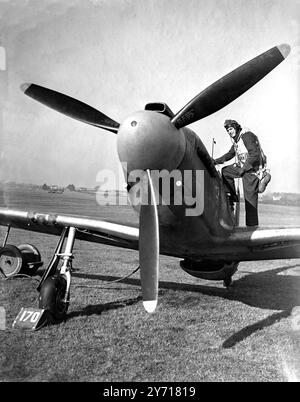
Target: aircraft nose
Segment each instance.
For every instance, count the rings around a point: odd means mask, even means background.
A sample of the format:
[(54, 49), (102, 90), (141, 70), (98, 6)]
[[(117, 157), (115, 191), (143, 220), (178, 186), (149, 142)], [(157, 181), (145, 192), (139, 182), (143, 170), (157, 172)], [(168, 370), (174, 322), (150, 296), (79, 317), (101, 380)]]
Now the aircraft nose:
[(144, 170), (148, 169), (153, 170), (159, 170), (163, 169), (172, 170), (177, 168), (184, 155), (185, 149), (185, 138), (182, 130), (177, 130), (170, 121), (169, 117), (159, 113), (151, 111), (141, 111), (133, 114), (124, 120), (118, 131), (117, 145), (120, 161), (127, 164), (127, 172), (139, 169)]

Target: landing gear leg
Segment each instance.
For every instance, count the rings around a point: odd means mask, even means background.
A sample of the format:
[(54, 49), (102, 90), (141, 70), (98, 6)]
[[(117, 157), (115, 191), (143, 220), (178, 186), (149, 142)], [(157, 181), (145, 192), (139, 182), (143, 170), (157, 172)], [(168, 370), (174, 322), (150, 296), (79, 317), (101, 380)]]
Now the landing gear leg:
[(223, 285), (228, 289), (232, 286), (233, 282), (232, 278), (236, 271), (237, 271), (239, 263), (238, 261), (233, 261), (233, 262), (225, 264), (224, 267), (224, 271), (225, 275), (223, 281)]
[[(63, 261), (62, 267), (53, 275), (49, 275), (48, 271), (48, 278), (44, 277), (40, 285), (39, 308), (49, 311), (51, 319), (56, 322), (64, 319), (68, 308), (70, 295), (71, 273), (73, 255), (72, 252), (75, 240), (76, 228), (72, 227), (68, 227), (63, 233), (57, 248), (57, 252), (51, 262), (49, 272), (53, 270), (52, 263), (56, 269), (58, 263), (58, 259), (62, 259)], [(61, 254), (64, 238), (67, 236), (65, 251)], [(68, 230), (68, 234), (66, 234)]]
[(227, 289), (231, 287), (233, 282), (232, 279), (231, 275), (230, 277), (228, 277), (223, 280), (223, 284), (225, 288), (226, 287)]

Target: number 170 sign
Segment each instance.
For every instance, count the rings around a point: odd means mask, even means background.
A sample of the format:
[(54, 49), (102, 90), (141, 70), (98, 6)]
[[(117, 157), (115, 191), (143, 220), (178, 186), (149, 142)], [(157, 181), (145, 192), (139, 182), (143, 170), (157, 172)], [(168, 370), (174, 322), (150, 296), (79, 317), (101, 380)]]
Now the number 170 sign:
[(20, 312), (19, 313), (13, 323), (12, 327), (15, 328), (20, 328), (25, 329), (36, 330), (38, 329), (45, 323), (46, 319), (46, 313), (45, 315), (46, 310), (42, 309), (34, 308), (21, 308)]

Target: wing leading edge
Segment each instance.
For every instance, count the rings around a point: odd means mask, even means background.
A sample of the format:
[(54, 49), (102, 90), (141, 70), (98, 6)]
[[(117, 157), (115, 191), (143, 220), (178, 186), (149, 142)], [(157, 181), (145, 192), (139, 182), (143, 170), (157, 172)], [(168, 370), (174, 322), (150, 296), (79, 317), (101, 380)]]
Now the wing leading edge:
[(218, 253), (237, 261), (266, 260), (300, 258), (300, 227), (261, 227), (250, 231), (249, 228), (239, 227), (224, 241), (221, 242), (218, 247)]
[(0, 208), (0, 225), (4, 226), (8, 226), (25, 230), (47, 234), (60, 235), (64, 227), (74, 227), (77, 229), (76, 238), (82, 240), (132, 249), (138, 249), (139, 228), (127, 226), (110, 222), (84, 217), (71, 216), (54, 214), (48, 214), (35, 212), (21, 211), (12, 209)]

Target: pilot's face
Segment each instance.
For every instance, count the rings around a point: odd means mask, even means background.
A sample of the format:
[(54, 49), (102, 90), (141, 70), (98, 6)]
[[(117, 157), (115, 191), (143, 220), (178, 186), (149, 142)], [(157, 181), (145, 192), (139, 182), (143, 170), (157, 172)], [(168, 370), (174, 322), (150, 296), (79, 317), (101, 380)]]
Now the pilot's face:
[(228, 129), (226, 129), (231, 138), (234, 138), (236, 135), (236, 129), (234, 127), (230, 126), (228, 127), (226, 128)]

